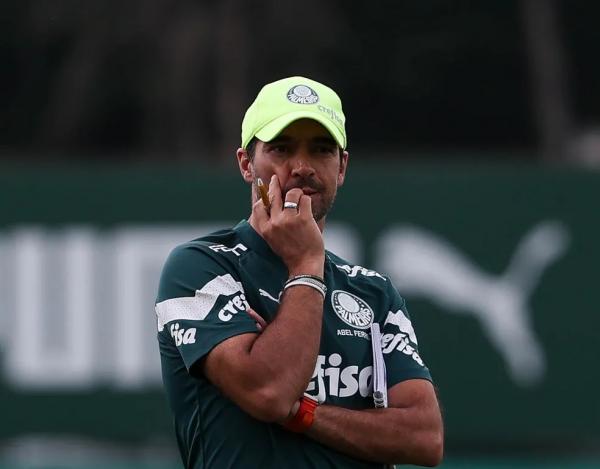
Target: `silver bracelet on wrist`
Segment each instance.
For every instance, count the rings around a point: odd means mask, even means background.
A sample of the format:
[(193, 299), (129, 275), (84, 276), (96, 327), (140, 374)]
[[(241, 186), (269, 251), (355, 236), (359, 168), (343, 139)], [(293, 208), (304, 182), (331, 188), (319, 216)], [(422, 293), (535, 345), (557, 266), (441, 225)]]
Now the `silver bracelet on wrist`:
[(309, 275), (299, 275), (290, 278), (284, 285), (283, 290), (285, 290), (290, 287), (299, 285), (306, 286), (310, 287), (318, 291), (325, 299), (327, 288), (323, 280), (317, 276)]

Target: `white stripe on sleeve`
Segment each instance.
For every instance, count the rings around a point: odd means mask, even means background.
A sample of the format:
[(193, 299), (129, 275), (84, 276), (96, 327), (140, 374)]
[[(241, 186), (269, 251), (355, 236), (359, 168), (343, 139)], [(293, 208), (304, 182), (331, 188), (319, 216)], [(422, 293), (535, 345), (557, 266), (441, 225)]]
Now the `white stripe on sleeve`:
[(200, 290), (196, 290), (194, 297), (182, 297), (169, 299), (156, 304), (155, 310), (158, 320), (158, 332), (162, 331), (167, 323), (174, 320), (204, 320), (214, 306), (220, 295), (228, 296), (238, 292), (244, 293), (241, 283), (236, 281), (230, 274), (220, 276), (216, 277), (204, 285)]

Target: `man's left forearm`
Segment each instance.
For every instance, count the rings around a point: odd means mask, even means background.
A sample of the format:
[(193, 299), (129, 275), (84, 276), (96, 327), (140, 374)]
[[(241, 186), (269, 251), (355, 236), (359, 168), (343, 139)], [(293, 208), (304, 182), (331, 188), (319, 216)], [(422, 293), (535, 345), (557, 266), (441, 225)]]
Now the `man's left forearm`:
[(316, 410), (313, 424), (305, 434), (311, 438), (350, 456), (369, 461), (387, 463), (399, 463), (435, 466), (441, 462), (443, 451), (443, 430), (437, 402), (435, 406), (415, 406), (400, 408), (353, 410), (327, 405), (319, 406)]

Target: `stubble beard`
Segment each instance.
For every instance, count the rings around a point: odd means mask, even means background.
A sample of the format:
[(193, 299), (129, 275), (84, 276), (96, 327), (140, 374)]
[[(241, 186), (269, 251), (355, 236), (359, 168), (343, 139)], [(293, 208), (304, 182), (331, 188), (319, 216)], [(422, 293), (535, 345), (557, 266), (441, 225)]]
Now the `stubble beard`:
[(313, 217), (317, 223), (326, 217), (332, 208), (334, 204), (336, 197), (337, 193), (335, 191), (329, 200), (323, 200), (322, 206), (321, 204), (316, 204), (312, 206)]

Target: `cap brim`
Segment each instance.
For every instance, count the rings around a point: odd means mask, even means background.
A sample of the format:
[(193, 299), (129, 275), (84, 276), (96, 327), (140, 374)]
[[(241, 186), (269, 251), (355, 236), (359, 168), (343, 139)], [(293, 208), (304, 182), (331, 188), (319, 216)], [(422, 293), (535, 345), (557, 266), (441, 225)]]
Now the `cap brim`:
[(303, 111), (291, 112), (275, 119), (267, 124), (257, 132), (255, 134), (256, 137), (262, 141), (267, 142), (271, 141), (293, 122), (305, 118), (315, 120), (324, 126), (329, 132), (337, 143), (342, 149), (346, 149), (346, 140), (344, 135), (335, 124), (334, 124), (326, 117), (319, 113), (306, 110)]

